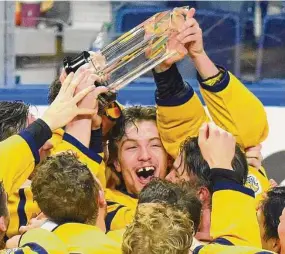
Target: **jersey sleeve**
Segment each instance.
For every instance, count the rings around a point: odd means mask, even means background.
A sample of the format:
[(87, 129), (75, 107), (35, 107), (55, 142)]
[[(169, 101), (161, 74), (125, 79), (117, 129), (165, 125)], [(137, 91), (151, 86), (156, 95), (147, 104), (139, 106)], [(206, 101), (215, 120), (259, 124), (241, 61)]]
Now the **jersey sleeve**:
[(213, 190), (212, 203), (211, 224), (210, 233), (214, 240), (214, 242), (232, 243), (230, 245), (248, 246), (261, 248), (261, 242), (258, 224), (256, 214), (254, 193), (252, 190), (231, 181), (221, 181), (216, 183), (215, 184)]
[(174, 158), (176, 158), (178, 154), (180, 146), (184, 140), (188, 137), (194, 137), (198, 135), (199, 129), (203, 123), (209, 120), (207, 115), (199, 98), (192, 88), (191, 88), (185, 96), (179, 100), (175, 101), (167, 100), (157, 100), (157, 124), (161, 139), (164, 146), (167, 152)]
[(128, 224), (132, 222), (135, 212), (137, 205), (137, 199), (131, 197), (127, 195), (116, 190), (106, 189), (105, 192), (105, 196), (107, 203), (107, 215), (105, 219), (106, 226), (106, 230), (108, 231), (119, 230), (124, 229)]
[(217, 125), (234, 135), (243, 149), (257, 145), (264, 141), (268, 134), (268, 124), (265, 110), (260, 100), (241, 83), (242, 82), (232, 74), (223, 68), (218, 66), (220, 73), (216, 76), (206, 80), (203, 80), (198, 74), (198, 79), (201, 89), (201, 93), (213, 120)]
[(12, 136), (4, 141), (0, 142), (0, 156), (1, 166), (0, 175), (0, 179), (3, 183), (5, 189), (9, 196), (14, 192), (25, 182), (33, 171), (36, 163), (39, 162), (39, 154), (35, 143), (32, 137), (26, 132), (22, 132), (22, 135), (16, 135)]
[(59, 152), (71, 151), (75, 153), (78, 157), (78, 158), (82, 163), (86, 164), (91, 171), (98, 179), (103, 187), (107, 186), (106, 185), (105, 168), (105, 164), (103, 160), (103, 152), (99, 153), (93, 151), (85, 146), (78, 140), (69, 134), (64, 132), (61, 142), (58, 142), (56, 146), (54, 148), (52, 152), (54, 154), (61, 153)]

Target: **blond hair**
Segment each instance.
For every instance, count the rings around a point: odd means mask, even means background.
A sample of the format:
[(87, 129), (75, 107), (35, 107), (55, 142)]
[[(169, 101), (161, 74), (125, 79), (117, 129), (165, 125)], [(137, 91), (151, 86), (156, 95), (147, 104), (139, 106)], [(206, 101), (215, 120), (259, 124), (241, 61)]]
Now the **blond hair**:
[(127, 228), (123, 238), (122, 252), (125, 254), (147, 254), (145, 253), (154, 254), (188, 254), (193, 240), (194, 229), (193, 228), (193, 223), (188, 214), (179, 210), (172, 206), (165, 204), (151, 203), (147, 204), (140, 204), (137, 208), (136, 214), (134, 220)]

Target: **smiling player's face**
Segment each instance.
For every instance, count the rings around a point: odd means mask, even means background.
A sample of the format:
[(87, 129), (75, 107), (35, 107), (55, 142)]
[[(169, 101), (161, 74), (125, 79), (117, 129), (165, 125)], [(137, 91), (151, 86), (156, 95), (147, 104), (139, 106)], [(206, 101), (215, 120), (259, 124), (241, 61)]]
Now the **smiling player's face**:
[(140, 121), (133, 124), (131, 124), (126, 127), (126, 134), (118, 144), (118, 159), (115, 163), (115, 167), (117, 171), (122, 173), (122, 174), (127, 191), (131, 194), (138, 194), (146, 184), (150, 182), (155, 177), (165, 178), (168, 160), (167, 154), (161, 142), (157, 127), (155, 121)]

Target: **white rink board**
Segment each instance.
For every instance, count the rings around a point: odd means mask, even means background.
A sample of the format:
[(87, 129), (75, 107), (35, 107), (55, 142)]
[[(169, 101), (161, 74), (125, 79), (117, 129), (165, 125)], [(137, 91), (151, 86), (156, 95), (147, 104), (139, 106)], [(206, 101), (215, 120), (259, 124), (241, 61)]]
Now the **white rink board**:
[[(272, 154), (279, 151), (285, 150), (285, 107), (265, 107), (267, 113), (270, 131), (269, 129), (269, 135), (267, 139), (263, 144), (262, 153), (264, 157), (265, 158), (271, 154)], [(37, 116), (43, 115), (42, 114), (47, 107), (45, 106), (37, 106), (32, 108), (32, 112)], [(285, 162), (285, 157), (284, 160)]]

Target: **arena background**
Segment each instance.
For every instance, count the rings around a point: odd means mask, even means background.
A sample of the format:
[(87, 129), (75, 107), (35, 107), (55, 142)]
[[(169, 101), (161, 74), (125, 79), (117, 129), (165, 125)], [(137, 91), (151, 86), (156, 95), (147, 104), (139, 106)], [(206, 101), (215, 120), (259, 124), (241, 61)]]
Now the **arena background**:
[[(214, 61), (226, 67), (243, 81), (248, 88), (262, 101), (265, 106), (270, 127), (269, 137), (263, 145), (264, 164), (268, 171), (269, 176), (280, 182), (285, 178), (285, 42), (285, 6), (284, 1), (138, 1), (44, 1), (24, 1), (20, 4), (13, 1), (0, 1), (0, 34), (1, 38), (0, 47), (0, 100), (22, 100), (34, 106), (32, 111), (39, 116), (47, 106), (47, 98), (48, 86), (60, 72), (63, 56), (74, 56), (83, 50), (91, 49), (96, 50), (130, 29), (158, 11), (186, 5), (196, 7), (197, 11), (196, 17), (203, 29), (205, 49)], [(146, 74), (121, 91), (118, 97), (119, 101), (124, 104), (133, 104), (154, 105), (154, 85), (150, 74)], [(179, 64), (179, 68), (184, 78), (199, 92), (195, 70), (187, 58)]]

